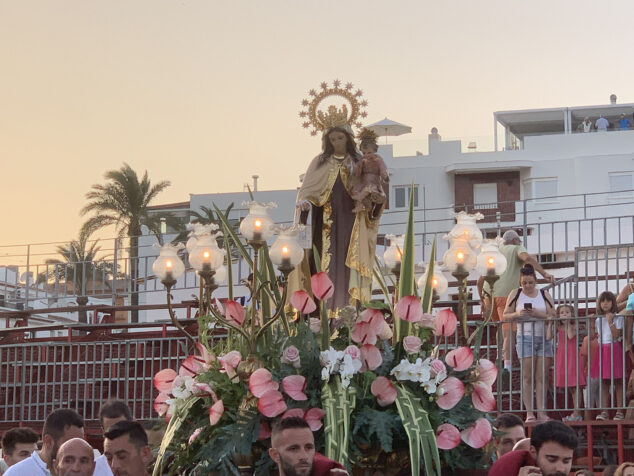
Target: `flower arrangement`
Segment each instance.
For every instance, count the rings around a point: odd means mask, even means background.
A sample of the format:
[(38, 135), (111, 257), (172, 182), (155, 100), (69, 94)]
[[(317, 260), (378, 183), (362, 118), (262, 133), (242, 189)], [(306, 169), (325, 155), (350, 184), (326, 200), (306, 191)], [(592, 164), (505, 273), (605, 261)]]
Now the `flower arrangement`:
[[(166, 465), (170, 474), (238, 474), (248, 466), (258, 474), (268, 474), (273, 464), (267, 453), (272, 419), (301, 415), (315, 433), (317, 446), (329, 457), (349, 466), (360, 462), (368, 452), (408, 453), (412, 474), (440, 475), (442, 468), (474, 468), (482, 465), (483, 448), (493, 436), (488, 413), (496, 408), (491, 387), (498, 373), (494, 363), (478, 357), (477, 339), (475, 351), (467, 346), (450, 348), (442, 338), (455, 335), (458, 318), (447, 308), (432, 315), (432, 284), (427, 282), (418, 297), (414, 283), (412, 206), (403, 245), (401, 271), (396, 303), (371, 301), (362, 310), (343, 308), (337, 318), (330, 318), (323, 303), (333, 295), (333, 284), (326, 273), (320, 271), (311, 277), (312, 296), (303, 289), (286, 298), (286, 274), (276, 278), (264, 244), (259, 264), (254, 260), (253, 302), (247, 309), (231, 298), (210, 307), (208, 316), (202, 316), (198, 324), (208, 329), (210, 321), (227, 332), (221, 337), (200, 333), (195, 352), (184, 360), (178, 371), (164, 368), (153, 379), (159, 394), (154, 403), (155, 410), (169, 421), (153, 474), (160, 475)], [(225, 236), (238, 245), (239, 241), (223, 218)], [(388, 298), (386, 281), (377, 268), (377, 277)], [(434, 273), (428, 270), (429, 281)]]

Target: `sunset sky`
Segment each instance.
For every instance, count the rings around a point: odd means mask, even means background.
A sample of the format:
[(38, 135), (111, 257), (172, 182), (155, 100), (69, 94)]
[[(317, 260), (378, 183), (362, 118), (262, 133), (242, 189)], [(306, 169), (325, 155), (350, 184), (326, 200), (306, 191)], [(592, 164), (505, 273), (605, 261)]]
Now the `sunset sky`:
[(258, 1), (174, 0), (0, 0), (0, 149), (2, 169), (0, 246), (74, 239), (84, 219), (78, 215), (90, 186), (101, 181), (104, 173), (127, 162), (140, 173), (147, 169), (153, 181), (169, 179), (173, 184), (156, 203), (187, 201), (190, 193), (237, 192), (258, 173), (260, 189), (291, 189), (321, 145), (302, 128), (298, 115), (301, 100), (322, 81), (342, 80), (362, 89), (368, 102), (368, 123), (387, 117), (413, 127), (413, 134), (395, 139), (414, 149), (435, 125), (444, 138), (492, 137), (493, 110), (605, 104), (613, 92), (620, 102), (634, 102), (633, 19), (634, 1), (459, 0), (453, 1), (262, 0)]

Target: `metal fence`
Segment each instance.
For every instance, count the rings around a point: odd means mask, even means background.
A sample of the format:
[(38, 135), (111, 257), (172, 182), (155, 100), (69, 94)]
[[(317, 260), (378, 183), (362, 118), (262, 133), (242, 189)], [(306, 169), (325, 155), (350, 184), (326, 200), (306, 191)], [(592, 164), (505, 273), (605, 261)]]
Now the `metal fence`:
[(156, 372), (164, 368), (177, 368), (187, 355), (187, 340), (183, 337), (133, 337), (122, 338), (120, 334), (111, 337), (87, 342), (28, 342), (0, 345), (0, 421), (6, 426), (17, 426), (32, 422), (41, 424), (52, 410), (63, 407), (74, 409), (87, 420), (98, 420), (98, 413), (102, 403), (111, 398), (122, 398), (129, 404), (135, 419), (148, 420), (158, 417), (151, 407), (157, 393), (153, 386), (153, 378)]
[[(151, 248), (154, 238), (146, 235), (140, 241), (139, 257), (135, 259), (137, 278), (133, 286), (129, 250), (119, 239), (100, 241), (100, 259), (95, 262), (65, 263), (47, 264), (47, 260), (60, 257), (56, 250), (60, 243), (45, 243), (16, 246), (0, 246), (0, 308), (20, 310), (30, 308), (50, 309), (74, 304), (80, 296), (88, 297), (91, 303), (120, 305), (131, 301), (131, 294), (138, 294), (140, 303), (150, 303), (152, 293), (163, 292), (163, 287), (153, 274), (151, 268), (158, 251)], [(634, 190), (609, 193), (597, 193), (540, 198), (498, 203), (499, 210), (514, 209), (513, 216), (498, 213), (498, 222), (479, 224), (489, 235), (511, 228), (522, 231), (524, 243), (529, 252), (536, 255), (542, 264), (570, 267), (571, 274), (576, 249), (581, 247), (616, 246), (626, 243), (634, 243)], [(457, 205), (438, 209), (420, 208), (415, 210), (415, 227), (416, 261), (429, 261), (432, 241), (437, 240), (437, 260), (449, 246), (442, 238), (454, 224), (453, 211), (461, 209), (473, 210), (473, 205)], [(404, 233), (406, 214), (404, 210), (387, 210), (382, 220), (381, 233)], [(174, 287), (174, 291), (188, 290), (194, 293), (200, 284), (194, 272), (184, 275)], [(243, 261), (235, 260), (234, 265), (234, 286), (251, 272)], [(377, 255), (382, 255), (384, 245), (379, 245)], [(164, 239), (173, 239), (176, 235), (165, 235)]]

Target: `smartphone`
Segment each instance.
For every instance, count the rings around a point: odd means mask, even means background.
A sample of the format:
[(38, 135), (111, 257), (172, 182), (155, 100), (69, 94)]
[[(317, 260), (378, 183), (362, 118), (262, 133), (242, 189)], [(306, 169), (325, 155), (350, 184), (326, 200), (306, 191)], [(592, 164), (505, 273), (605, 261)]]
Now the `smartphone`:
[(524, 303), (524, 309), (527, 310), (532, 310), (532, 303)]

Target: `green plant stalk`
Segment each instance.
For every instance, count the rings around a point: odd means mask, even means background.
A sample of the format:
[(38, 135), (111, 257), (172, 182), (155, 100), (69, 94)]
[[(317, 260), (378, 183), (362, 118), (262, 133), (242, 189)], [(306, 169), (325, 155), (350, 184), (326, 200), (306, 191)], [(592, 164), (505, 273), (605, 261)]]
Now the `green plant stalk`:
[(428, 267), (426, 271), (427, 275), (424, 287), (422, 291), (422, 295), (421, 299), (423, 312), (428, 314), (431, 313), (433, 304), (433, 288), (432, 283), (435, 263), (436, 253), (436, 237), (434, 237), (431, 250)]
[[(410, 190), (408, 216), (401, 259), (399, 286), (397, 297), (399, 299), (404, 296), (413, 295), (415, 286), (414, 259), (414, 224), (413, 209), (414, 197), (413, 192), (414, 188), (412, 183)], [(394, 315), (394, 342), (399, 344), (409, 331), (409, 323)], [(400, 345), (395, 345), (397, 362), (400, 360), (401, 352)]]
[(428, 415), (421, 405), (418, 398), (403, 386), (397, 384), (397, 398), (395, 402), (405, 430), (408, 436), (410, 452), (410, 457), (412, 476), (420, 476), (420, 458), (422, 449), (425, 470), (425, 475), (432, 476), (440, 476), (441, 472), (440, 458), (436, 442), (435, 433), (429, 420)]
[(319, 306), (320, 306), (321, 322), (321, 343), (322, 351), (330, 349), (330, 325), (328, 317), (328, 313), (324, 302), (320, 301)]
[(163, 436), (152, 474), (154, 476), (160, 476), (163, 474), (164, 460), (165, 453), (176, 433), (185, 421), (191, 408), (201, 397), (190, 397), (183, 407), (178, 410), (172, 417)]

